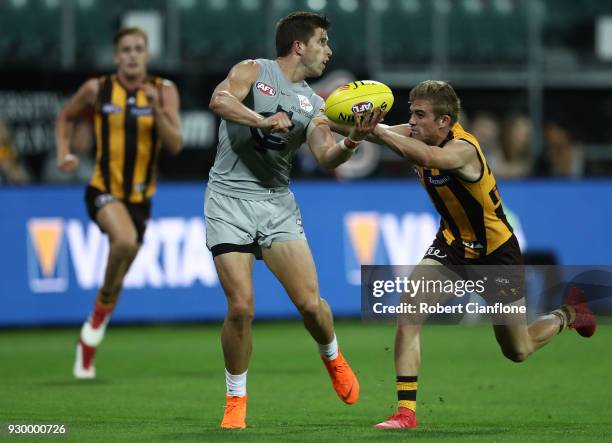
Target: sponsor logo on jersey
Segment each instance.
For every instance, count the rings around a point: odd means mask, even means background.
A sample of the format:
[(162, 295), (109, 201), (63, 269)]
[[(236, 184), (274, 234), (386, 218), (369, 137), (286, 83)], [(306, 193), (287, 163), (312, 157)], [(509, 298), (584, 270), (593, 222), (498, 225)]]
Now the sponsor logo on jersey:
[(462, 241), (462, 244), (466, 247), (470, 249), (476, 250), (479, 249), (484, 249), (484, 245), (481, 243), (477, 241)]
[(99, 209), (102, 208), (108, 204), (117, 200), (117, 199), (114, 195), (107, 193), (106, 193), (98, 195), (95, 199), (94, 202), (95, 207)]
[(428, 248), (426, 253), (425, 256), (433, 256), (442, 259), (447, 258), (447, 254), (441, 253), (443, 252), (439, 249), (432, 246)]
[(447, 184), (452, 180), (451, 176), (447, 175), (438, 175), (432, 176), (434, 175), (426, 177), (428, 178), (429, 183), (435, 186), (443, 186)]
[(150, 107), (131, 107), (130, 112), (132, 115), (137, 116), (148, 116), (153, 114), (153, 109)]
[(257, 82), (255, 86), (257, 90), (258, 90), (262, 93), (271, 96), (275, 96), (276, 92), (275, 88), (271, 86), (264, 82)]
[(313, 106), (308, 98), (305, 96), (298, 94), (297, 96), (299, 100), (299, 104), (300, 108), (307, 112), (311, 112), (313, 110)]

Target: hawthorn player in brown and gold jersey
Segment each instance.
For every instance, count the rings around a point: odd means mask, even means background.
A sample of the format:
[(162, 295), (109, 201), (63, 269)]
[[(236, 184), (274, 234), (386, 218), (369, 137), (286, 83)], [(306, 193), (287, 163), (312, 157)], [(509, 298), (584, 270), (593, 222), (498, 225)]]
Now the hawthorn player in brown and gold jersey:
[(147, 34), (141, 28), (123, 28), (117, 33), (114, 40), (114, 59), (117, 69), (115, 74), (89, 80), (82, 85), (59, 113), (56, 124), (57, 162), (59, 170), (67, 172), (77, 167), (80, 160), (70, 152), (70, 143), (75, 119), (93, 109), (96, 150), (96, 160), (93, 174), (85, 193), (86, 206), (90, 217), (109, 237), (109, 255), (103, 283), (97, 294), (94, 310), (83, 326), (78, 344), (74, 373), (76, 378), (95, 378), (93, 360), (96, 349), (103, 339), (107, 323), (119, 297), (124, 278), (142, 243), (155, 189), (157, 159), (162, 148), (176, 154), (182, 150), (181, 130), (179, 116), (179, 95), (176, 87), (172, 82), (147, 75), (147, 66), (149, 59)]
[[(458, 177), (451, 171), (415, 165), (420, 182), (427, 192), (441, 217), (441, 226), (437, 236), (438, 240), (452, 249), (458, 257), (469, 259), (485, 258), (502, 246), (513, 236), (513, 231), (506, 218), (495, 179), (488, 165), (477, 140), (463, 129), (459, 123), (454, 123), (440, 147), (444, 148), (447, 143), (454, 141), (463, 141), (472, 146), (481, 168), (479, 176), (474, 179)], [(519, 263), (520, 252), (517, 248), (517, 263)]]
[[(503, 274), (488, 286), (483, 296), (488, 301), (500, 301), (506, 306), (524, 306), (524, 292), (522, 288), (522, 255), (517, 241), (505, 216), (498, 187), (477, 140), (457, 123), (461, 103), (451, 85), (442, 81), (424, 81), (411, 90), (410, 97), (411, 116), (408, 124), (392, 127), (378, 125), (373, 134), (378, 140), (415, 165), (420, 180), (441, 217), (440, 231), (411, 276), (410, 280), (445, 281), (450, 277), (460, 280), (456, 273), (460, 269), (477, 269), (471, 265), (498, 265), (496, 272)], [(519, 363), (549, 342), (561, 331), (568, 327), (575, 328), (581, 336), (591, 336), (595, 330), (595, 320), (583, 297), (576, 288), (571, 288), (566, 299), (566, 305), (548, 315), (539, 317), (533, 324), (527, 325), (526, 314), (497, 317), (494, 326), (495, 335), (504, 356)], [(428, 315), (426, 311), (407, 320), (398, 319), (395, 347), (395, 361), (397, 380), (398, 412), (374, 427), (380, 428), (412, 428), (417, 426), (415, 410), (420, 356), (420, 327)], [(414, 299), (430, 305), (447, 302), (452, 295), (427, 293), (421, 291), (413, 295)]]
[[(127, 90), (121, 83), (116, 74), (99, 78), (99, 94), (95, 105), (94, 122), (96, 149), (96, 160), (94, 172), (90, 181), (90, 186), (102, 192), (111, 194), (130, 203), (142, 203), (148, 201), (155, 192), (156, 184), (156, 165), (161, 145), (152, 108), (143, 89)], [(148, 76), (143, 83), (160, 91), (163, 87), (164, 79)]]

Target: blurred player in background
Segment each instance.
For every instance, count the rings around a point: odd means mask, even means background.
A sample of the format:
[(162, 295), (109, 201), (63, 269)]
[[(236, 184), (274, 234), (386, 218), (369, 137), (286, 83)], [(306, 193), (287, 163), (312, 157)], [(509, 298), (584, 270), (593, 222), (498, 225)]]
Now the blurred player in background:
[(30, 178), (27, 172), (19, 158), (17, 151), (13, 143), (11, 132), (5, 122), (0, 117), (0, 185), (7, 184), (14, 184), (18, 185), (30, 183)]
[[(523, 260), (517, 240), (505, 216), (495, 179), (476, 138), (465, 131), (457, 121), (460, 109), (460, 101), (451, 85), (442, 81), (424, 81), (411, 90), (410, 97), (410, 119), (408, 124), (392, 127), (378, 125), (372, 134), (394, 151), (415, 165), (419, 179), (441, 216), (440, 230), (419, 265), (411, 276), (411, 280), (445, 281), (458, 266), (487, 265), (504, 266), (504, 278), (497, 279), (482, 296), (490, 303), (501, 300), (505, 305), (524, 306), (522, 271)], [(526, 314), (494, 317), (494, 330), (497, 341), (506, 357), (515, 362), (523, 361), (566, 328), (574, 328), (581, 336), (590, 337), (595, 331), (595, 319), (579, 289), (571, 288), (567, 294), (565, 306), (539, 318), (533, 324), (527, 325)], [(399, 317), (395, 346), (395, 361), (397, 380), (398, 411), (387, 420), (378, 424), (377, 428), (412, 428), (417, 426), (415, 410), (420, 360), (420, 327), (428, 314), (408, 318)], [(446, 303), (452, 295), (423, 294), (416, 294), (416, 299), (430, 305)]]
[(90, 217), (109, 238), (109, 254), (102, 287), (98, 291), (93, 311), (82, 327), (76, 350), (74, 373), (75, 378), (95, 378), (94, 355), (104, 336), (106, 327), (121, 291), (124, 278), (142, 243), (151, 208), (151, 200), (156, 188), (156, 169), (159, 152), (162, 146), (172, 153), (178, 153), (182, 150), (181, 130), (179, 116), (179, 96), (176, 86), (170, 81), (148, 75), (147, 66), (149, 59), (147, 34), (141, 28), (125, 28), (118, 31), (114, 39), (114, 59), (117, 69), (115, 74), (87, 80), (59, 113), (56, 123), (57, 165), (61, 171), (68, 172), (78, 167), (79, 159), (69, 150), (75, 120), (89, 110), (93, 110), (96, 148), (96, 158), (94, 171), (85, 193), (86, 206)]
[(326, 17), (315, 13), (297, 12), (279, 21), (276, 30), (277, 60), (246, 60), (234, 66), (225, 80), (216, 87), (209, 106), (221, 119), (218, 149), (205, 197), (207, 247), (211, 250), (219, 277), (227, 298), (228, 309), (221, 336), (224, 355), (227, 390), (225, 411), (221, 428), (246, 428), (247, 371), (252, 349), (251, 329), (254, 312), (254, 291), (252, 281), (254, 257), (261, 258), (281, 283), (301, 315), (306, 328), (317, 343), (336, 392), (345, 403), (352, 404), (358, 400), (359, 383), (338, 348), (330, 306), (320, 297), (315, 265), (305, 236), (299, 209), (288, 187), (293, 154), (305, 140), (317, 161), (327, 168), (334, 168), (349, 159), (358, 145), (383, 117), (380, 108), (364, 114), (346, 138), (335, 142), (323, 113), (323, 100), (312, 91), (304, 78), (321, 76), (331, 56), (327, 33), (329, 22)]

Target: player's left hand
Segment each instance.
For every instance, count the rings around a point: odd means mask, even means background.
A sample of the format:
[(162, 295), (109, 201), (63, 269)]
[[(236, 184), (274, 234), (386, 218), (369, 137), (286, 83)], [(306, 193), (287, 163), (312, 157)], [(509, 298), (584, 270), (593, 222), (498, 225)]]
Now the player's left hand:
[(154, 108), (158, 106), (160, 101), (158, 89), (153, 85), (149, 83), (144, 83), (141, 87), (148, 101), (150, 106)]
[(350, 139), (354, 141), (360, 141), (365, 139), (368, 135), (372, 133), (378, 124), (383, 120), (386, 113), (382, 111), (379, 107), (362, 113), (354, 113), (355, 124), (349, 134)]
[(57, 159), (57, 166), (60, 171), (65, 172), (70, 172), (74, 170), (78, 167), (79, 163), (79, 158), (73, 154), (67, 153), (66, 155)]

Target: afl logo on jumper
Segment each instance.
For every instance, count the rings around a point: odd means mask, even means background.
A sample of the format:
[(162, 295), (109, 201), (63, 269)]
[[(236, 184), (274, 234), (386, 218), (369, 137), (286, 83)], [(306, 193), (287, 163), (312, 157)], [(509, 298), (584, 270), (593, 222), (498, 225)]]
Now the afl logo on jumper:
[(276, 89), (266, 83), (262, 82), (257, 82), (255, 86), (257, 90), (258, 90), (264, 94), (271, 96), (275, 96), (276, 94)]
[(104, 114), (113, 114), (122, 112), (122, 108), (119, 106), (115, 104), (111, 103), (106, 103), (101, 106), (101, 112)]

